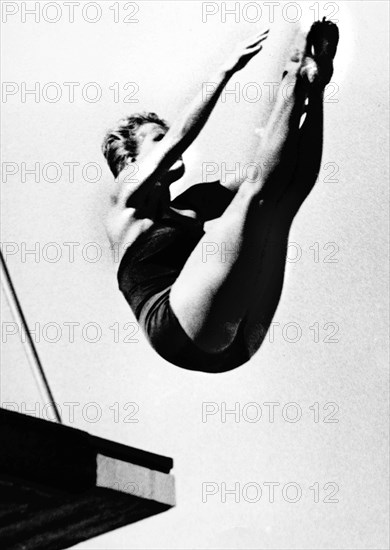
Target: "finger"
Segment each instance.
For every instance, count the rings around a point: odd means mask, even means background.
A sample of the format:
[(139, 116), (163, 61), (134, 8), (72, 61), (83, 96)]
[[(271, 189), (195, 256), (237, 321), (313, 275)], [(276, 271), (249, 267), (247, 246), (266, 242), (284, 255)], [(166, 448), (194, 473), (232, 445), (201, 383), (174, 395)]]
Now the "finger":
[(270, 28), (265, 29), (259, 30), (254, 34), (257, 35), (268, 33), (270, 32)]
[(257, 45), (247, 49), (246, 54), (250, 56), (253, 56), (258, 53), (263, 49), (263, 46), (261, 45)]
[(251, 48), (258, 45), (263, 43), (266, 39), (267, 38), (263, 38), (256, 41), (246, 44), (245, 49)]
[(247, 47), (250, 47), (261, 42), (262, 42), (268, 38), (268, 31), (267, 33), (263, 33), (259, 35), (257, 35), (246, 42)]
[(267, 29), (267, 30), (259, 32), (258, 32), (242, 41), (243, 44), (253, 43), (259, 39), (267, 37), (269, 33), (269, 29)]
[(271, 29), (267, 29), (265, 30), (259, 31), (250, 37), (249, 36), (249, 40), (256, 39), (257, 37), (266, 36), (269, 34), (270, 30)]

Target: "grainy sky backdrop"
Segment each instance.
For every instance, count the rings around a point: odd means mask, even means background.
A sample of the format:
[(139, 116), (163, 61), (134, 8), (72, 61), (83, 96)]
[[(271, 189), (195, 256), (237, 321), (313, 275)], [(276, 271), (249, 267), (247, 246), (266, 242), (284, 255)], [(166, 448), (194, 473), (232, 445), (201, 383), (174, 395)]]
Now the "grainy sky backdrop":
[[(174, 457), (178, 505), (172, 511), (77, 545), (79, 549), (161, 548), (378, 549), (387, 548), (387, 350), (388, 56), (388, 2), (235, 2), (84, 2), (68, 4), (41, 1), (33, 15), (34, 2), (3, 2), (2, 105), (2, 242), (12, 276), (65, 422), (108, 439)], [(250, 363), (232, 372), (215, 376), (183, 371), (159, 358), (146, 342), (116, 284), (116, 269), (102, 223), (112, 180), (99, 149), (104, 132), (122, 115), (146, 109), (173, 121), (203, 84), (213, 82), (213, 74), (238, 41), (270, 25), (271, 33), (262, 53), (229, 83), (230, 93), (222, 97), (204, 131), (185, 156), (188, 172), (172, 193), (198, 182), (223, 177), (224, 171), (252, 161), (258, 135), (272, 104), (272, 91), (281, 73), (288, 45), (299, 22), (310, 22), (320, 14), (339, 21), (341, 38), (335, 73), (326, 94), (323, 166), (317, 184), (294, 221), (290, 236), (289, 259), (282, 298), (269, 335)], [(1, 404), (44, 417), (49, 414), (24, 357), (19, 331), (3, 299)], [(274, 481), (274, 503), (268, 494)]]

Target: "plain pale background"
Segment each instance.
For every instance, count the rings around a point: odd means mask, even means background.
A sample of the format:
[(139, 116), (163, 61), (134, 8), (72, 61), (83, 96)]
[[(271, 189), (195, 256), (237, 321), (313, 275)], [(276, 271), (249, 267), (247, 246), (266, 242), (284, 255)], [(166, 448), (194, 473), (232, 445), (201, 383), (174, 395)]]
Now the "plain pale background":
[[(76, 16), (75, 23), (22, 22), (19, 14), (3, 25), (3, 81), (20, 83), (77, 82), (97, 82), (103, 91), (101, 101), (89, 104), (76, 89), (76, 102), (21, 101), (20, 92), (3, 102), (3, 162), (32, 163), (96, 162), (102, 166), (102, 177), (97, 183), (87, 183), (77, 168), (75, 181), (69, 181), (66, 169), (57, 183), (27, 177), (23, 184), (19, 173), (2, 182), (2, 242), (30, 248), (40, 242), (39, 262), (18, 252), (8, 257), (8, 265), (31, 327), (39, 323), (40, 341), (37, 346), (58, 403), (62, 406), (64, 422), (99, 436), (174, 457), (178, 507), (169, 512), (77, 545), (81, 549), (158, 548), (387, 549), (387, 306), (388, 26), (387, 2), (337, 2), (341, 39), (334, 80), (337, 87), (336, 102), (327, 102), (323, 167), (317, 184), (295, 220), (290, 237), (302, 253), (300, 261), (288, 263), (282, 299), (275, 316), (275, 339), (267, 339), (250, 363), (230, 373), (215, 376), (179, 370), (158, 357), (138, 332), (138, 343), (125, 343), (125, 324), (135, 319), (117, 288), (116, 273), (102, 223), (112, 179), (99, 150), (104, 132), (122, 115), (147, 108), (172, 121), (213, 73), (238, 41), (270, 24), (267, 10), (258, 24), (228, 16), (224, 24), (219, 12), (202, 23), (202, 2), (144, 2), (139, 3), (138, 24), (113, 23), (112, 2), (101, 2), (103, 18), (93, 25)], [(228, 96), (225, 103), (219, 102), (205, 130), (185, 157), (188, 169), (182, 188), (202, 180), (201, 162), (251, 162), (257, 138), (255, 132), (269, 113), (266, 82), (277, 82), (294, 25), (282, 19), (280, 5), (265, 50), (229, 84), (259, 82), (264, 95), (258, 102)], [(1, 401), (43, 416), (43, 402), (26, 362), (18, 335), (4, 342), (1, 372)], [(258, 503), (229, 495), (224, 504), (220, 492), (202, 503), (202, 484), (206, 482), (232, 487), (256, 482), (265, 490)], [(303, 497), (295, 504), (284, 501), (279, 488), (271, 505), (263, 482), (300, 483)], [(136, 104), (113, 101), (112, 83), (137, 82)], [(220, 412), (202, 423), (202, 404), (206, 401), (242, 412), (237, 420), (230, 414), (223, 423)], [(303, 417), (295, 423), (284, 420), (280, 410), (288, 402), (297, 402)], [(99, 243), (103, 255), (97, 263), (87, 261), (80, 252), (90, 242)], [(81, 329), (89, 323), (99, 323), (102, 335), (96, 344), (83, 339)], [(49, 242), (57, 243), (63, 255), (57, 262), (48, 262), (41, 249)], [(324, 503), (324, 483), (337, 482), (339, 503)], [(300, 340), (293, 344), (294, 329), (283, 340), (280, 326), (297, 322), (303, 331)], [(323, 423), (325, 403), (338, 404), (337, 423)], [(325, 343), (325, 322), (338, 324), (337, 343)], [(333, 248), (323, 249), (328, 242), (338, 244), (337, 264), (322, 261)], [(255, 412), (244, 405), (254, 402), (262, 407), (263, 417), (256, 423), (247, 420)], [(265, 402), (278, 402), (274, 424), (268, 421)], [(136, 423), (126, 422), (130, 402), (137, 403)], [(315, 504), (310, 486), (317, 481), (321, 487), (321, 502)], [(299, 3), (307, 18), (313, 17), (312, 2)], [(66, 242), (80, 243), (70, 263)], [(315, 424), (310, 406), (318, 402), (321, 421)], [(74, 342), (70, 342), (65, 323), (76, 323)], [(320, 323), (320, 342), (313, 342), (312, 324)], [(321, 260), (315, 263), (310, 246), (318, 242)], [(70, 418), (65, 402), (76, 402), (74, 419)], [(8, 308), (4, 303), (4, 322), (12, 322)], [(115, 342), (113, 324), (119, 323), (119, 342)], [(63, 329), (56, 343), (55, 326)], [(92, 422), (97, 409), (102, 418)]]

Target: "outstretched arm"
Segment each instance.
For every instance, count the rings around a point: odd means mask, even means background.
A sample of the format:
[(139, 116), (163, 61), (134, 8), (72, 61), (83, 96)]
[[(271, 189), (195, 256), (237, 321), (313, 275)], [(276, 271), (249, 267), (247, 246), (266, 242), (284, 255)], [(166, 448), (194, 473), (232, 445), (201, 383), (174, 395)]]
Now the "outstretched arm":
[[(259, 33), (239, 44), (233, 53), (217, 72), (211, 81), (215, 84), (214, 89), (205, 96), (203, 88), (184, 112), (183, 116), (176, 120), (161, 141), (157, 142), (155, 147), (141, 162), (137, 163), (137, 179), (132, 179), (130, 183), (124, 185), (124, 197), (125, 202), (137, 192), (137, 202), (146, 194), (150, 188), (174, 163), (192, 143), (199, 134), (208, 119), (220, 96), (223, 89), (234, 73), (243, 68), (262, 48), (262, 43), (268, 36), (268, 31)], [(118, 176), (126, 183), (126, 169)]]

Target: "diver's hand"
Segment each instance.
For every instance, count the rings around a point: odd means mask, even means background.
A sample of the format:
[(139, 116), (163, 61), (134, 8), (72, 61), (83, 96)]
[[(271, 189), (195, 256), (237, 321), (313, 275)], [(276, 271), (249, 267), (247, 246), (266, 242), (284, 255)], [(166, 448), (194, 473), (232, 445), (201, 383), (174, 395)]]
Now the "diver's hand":
[(263, 42), (267, 39), (269, 33), (269, 29), (258, 33), (255, 35), (240, 42), (224, 64), (223, 68), (226, 73), (234, 73), (244, 68), (251, 59), (261, 51)]

